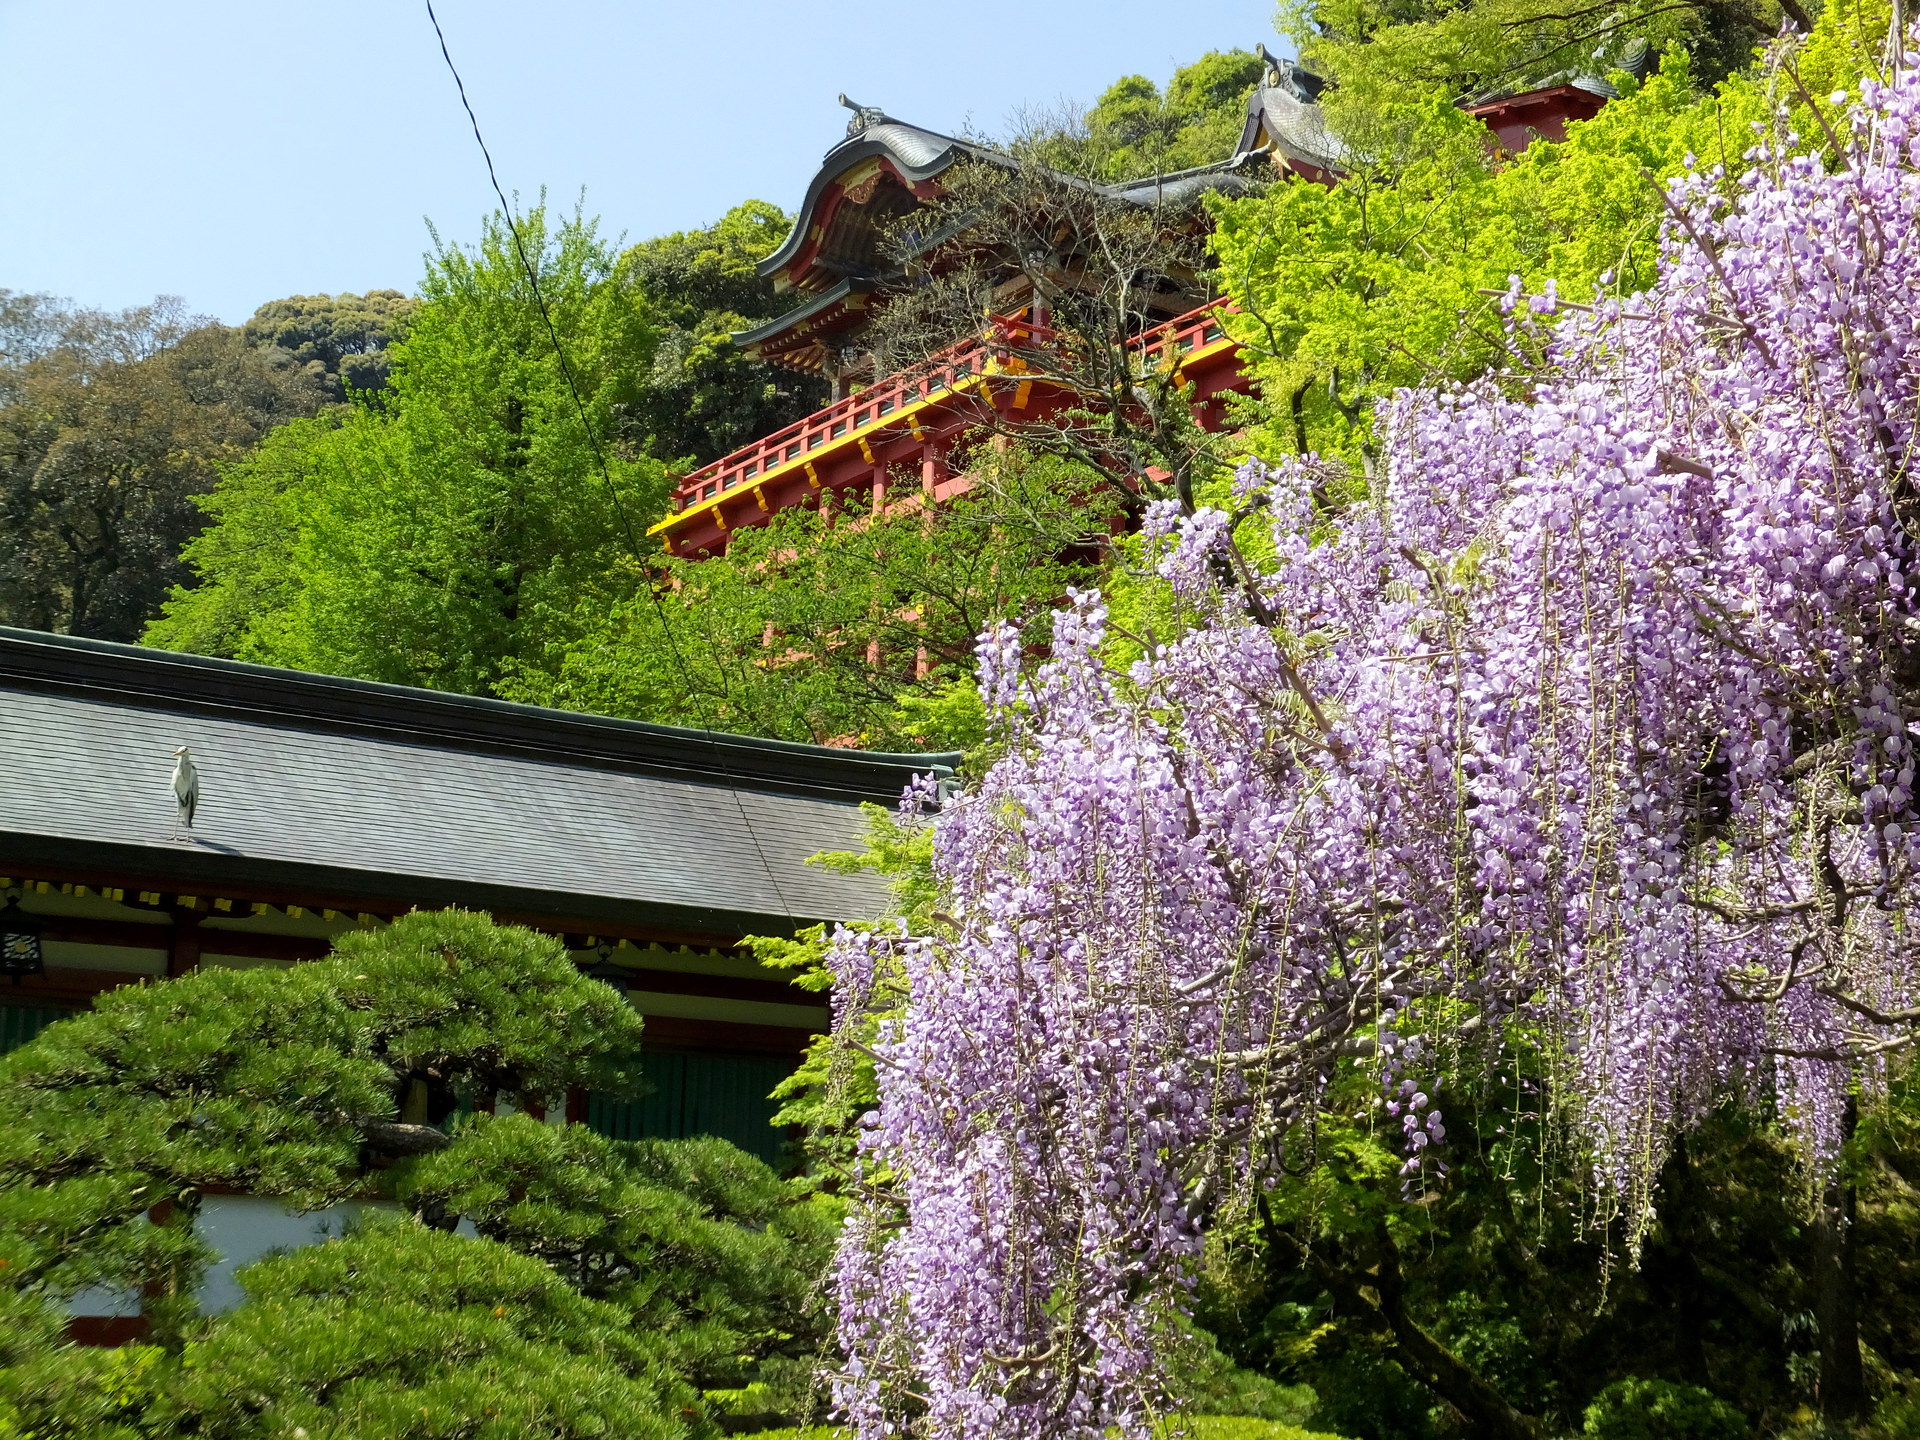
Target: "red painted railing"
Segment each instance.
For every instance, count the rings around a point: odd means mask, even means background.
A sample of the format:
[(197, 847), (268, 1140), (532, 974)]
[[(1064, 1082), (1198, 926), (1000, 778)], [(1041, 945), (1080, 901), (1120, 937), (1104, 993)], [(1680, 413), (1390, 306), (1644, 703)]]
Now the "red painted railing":
[[(837, 402), (689, 474), (674, 491), (675, 510), (682, 510), (756, 479), (772, 469), (834, 446), (861, 428), (941, 395), (983, 373), (1018, 374), (1020, 349), (1050, 340), (1054, 332), (1016, 317), (993, 316), (984, 335), (960, 342), (927, 361)], [(1133, 344), (1151, 370), (1226, 340), (1219, 313), (1226, 301), (1213, 301), (1143, 333)]]

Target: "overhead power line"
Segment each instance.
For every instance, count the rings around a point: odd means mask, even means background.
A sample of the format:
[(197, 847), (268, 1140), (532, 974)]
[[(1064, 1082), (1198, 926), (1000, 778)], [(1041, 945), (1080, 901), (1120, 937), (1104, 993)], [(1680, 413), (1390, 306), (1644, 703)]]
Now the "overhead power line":
[[(431, 0), (424, 1), (444, 61), (454, 82), (520, 261), (600, 475), (613, 501), (632, 556), (643, 570), (642, 586), (655, 609), (667, 647), (688, 694), (697, 693), (693, 678), (675, 639), (663, 606), (645, 576), (645, 563), (623, 498), (613, 479), (540, 284), (538, 272), (527, 253), (513, 209), (499, 181), (494, 163)], [(745, 808), (721, 744), (710, 726), (699, 726), (779, 904), (790, 917), (794, 914)], [(724, 671), (720, 675), (723, 697), (727, 694)]]

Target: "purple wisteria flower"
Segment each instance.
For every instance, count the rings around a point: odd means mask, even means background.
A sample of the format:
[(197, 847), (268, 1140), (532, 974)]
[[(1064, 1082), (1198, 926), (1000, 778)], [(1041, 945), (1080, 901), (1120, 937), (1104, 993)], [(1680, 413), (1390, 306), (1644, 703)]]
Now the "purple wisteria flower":
[(1672, 1134), (1730, 1093), (1773, 1098), (1814, 1166), (1836, 1153), (1847, 1102), (1920, 1024), (1914, 728), (1920, 721), (1920, 617), (1912, 577), (1920, 232), (1920, 80), (1907, 70), (1893, 86), (1866, 86), (1840, 160), (1764, 156), (1735, 184), (1702, 175), (1675, 182), (1663, 266), (1651, 291), (1586, 312), (1510, 289), (1507, 323), (1552, 337), (1545, 371), (1397, 397), (1384, 415), (1385, 461), (1367, 497), (1329, 516), (1305, 461), (1240, 474), (1234, 503), (1262, 497), (1253, 597), (1228, 582), (1229, 516), (1153, 509), (1145, 542), (1191, 625), (1111, 668), (1103, 598), (1075, 594), (1044, 650), (1004, 626), (981, 639), (982, 682), (1004, 758), (937, 820), (940, 937), (848, 936), (836, 956), (850, 996), (863, 993), (882, 946), (911, 993), (878, 1040), (880, 1104), (864, 1136), (872, 1189), (857, 1203), (840, 1252), (841, 1404), (860, 1440), (905, 1432), (967, 1440), (1139, 1433), (1161, 1401), (1166, 1309), (1183, 1304), (1208, 1214), (1263, 1177), (1346, 1063), (1376, 1065), (1413, 1174), (1444, 1150), (1446, 1124), (1429, 1097), (1448, 1048), (1522, 1035), (1548, 1054), (1554, 1106), (1578, 1127), (1602, 1206), (1634, 1233)]

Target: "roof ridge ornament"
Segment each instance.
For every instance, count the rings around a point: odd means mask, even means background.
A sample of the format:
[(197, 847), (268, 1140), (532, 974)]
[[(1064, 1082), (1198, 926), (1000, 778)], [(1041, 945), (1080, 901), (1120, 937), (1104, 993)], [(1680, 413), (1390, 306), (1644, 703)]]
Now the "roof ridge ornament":
[(850, 99), (844, 92), (838, 96), (838, 104), (854, 112), (848, 124), (847, 137), (852, 138), (860, 134), (873, 125), (883, 122), (890, 119), (881, 108), (861, 105)]
[(1272, 54), (1262, 41), (1256, 44), (1257, 55), (1267, 68), (1262, 81), (1266, 87), (1284, 91), (1303, 104), (1316, 104), (1326, 83), (1323, 77), (1307, 69), (1296, 60)]

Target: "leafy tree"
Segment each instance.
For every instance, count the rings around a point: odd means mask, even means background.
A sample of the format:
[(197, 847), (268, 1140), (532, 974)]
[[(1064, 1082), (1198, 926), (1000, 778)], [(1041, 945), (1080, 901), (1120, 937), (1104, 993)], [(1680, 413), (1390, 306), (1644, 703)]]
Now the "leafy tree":
[(135, 639), (172, 584), (185, 575), (177, 552), (204, 523), (192, 499), (213, 487), (219, 465), (243, 454), (274, 426), (315, 412), (326, 402), (323, 390), (287, 357), (249, 347), (240, 331), (187, 318), (175, 301), (112, 315), (72, 311), (45, 303), (11, 305), (8, 354), (19, 359), (0, 367), (0, 621), (33, 628), (124, 640)]
[(287, 352), (325, 387), (331, 399), (343, 402), (352, 391), (374, 392), (386, 387), (390, 370), (389, 347), (405, 336), (416, 302), (391, 288), (358, 294), (291, 296), (262, 305), (241, 328), (249, 342)]
[(724, 558), (664, 561), (665, 582), (600, 614), (582, 613), (578, 632), (547, 666), (529, 667), (506, 693), (538, 703), (819, 742), (852, 742), (869, 747), (967, 746), (979, 740), (980, 711), (969, 678), (977, 634), (1006, 615), (1041, 616), (1067, 589), (1096, 575), (1123, 507), (1114, 489), (1057, 460), (988, 449), (976, 456), (974, 489), (940, 506), (923, 505), (917, 491), (878, 514), (840, 510), (832, 502), (782, 511), (766, 526), (738, 532)]
[(632, 403), (653, 348), (653, 328), (640, 294), (611, 280), (616, 261), (591, 224), (576, 216), (549, 232), (543, 210), (518, 222), (573, 377), (564, 374), (507, 225), (496, 217), (473, 252), (445, 245), (438, 252), (406, 339), (393, 347), (390, 395), (380, 406), (355, 406), (343, 419), (288, 429), (257, 454), (230, 467), (205, 505), (218, 523), (184, 552), (199, 583), (177, 588), (147, 643), (403, 683), (486, 694), (515, 666), (541, 656), (555, 625), (639, 544), (644, 524), (664, 501), (665, 470), (613, 443), (624, 407)]
[(253, 1437), (484, 1437), (633, 1435), (644, 1440), (671, 1440), (690, 1432), (685, 1411), (696, 1409), (699, 1394), (676, 1372), (676, 1336), (635, 1327), (621, 1308), (582, 1296), (537, 1260), (495, 1244), (467, 1239), (399, 1220), (369, 1223), (357, 1234), (258, 1262), (243, 1273), (247, 1302), (190, 1345), (145, 1418), (155, 1431), (249, 1440)]
[(38, 357), (58, 342), (69, 321), (69, 309), (59, 297), (0, 289), (0, 375)]
[(1175, 72), (1164, 93), (1148, 78), (1134, 74), (1114, 82), (1084, 114), (1037, 118), (1027, 142), (1044, 162), (1112, 183), (1216, 163), (1232, 156), (1244, 125), (1247, 98), (1259, 81), (1263, 64), (1255, 54), (1234, 50), (1209, 53)]
[[(1824, 133), (1807, 97), (1854, 90), (1873, 69), (1887, 11), (1874, 3), (1829, 5), (1805, 43), (1751, 72), (1735, 74), (1704, 95), (1684, 49), (1669, 49), (1658, 73), (1641, 84), (1616, 73), (1622, 94), (1560, 144), (1536, 143), (1516, 160), (1491, 152), (1481, 125), (1455, 105), (1461, 81), (1442, 66), (1423, 71), (1410, 57), (1438, 25), (1516, 25), (1514, 45), (1535, 43), (1502, 0), (1485, 0), (1434, 20), (1322, 21), (1366, 41), (1332, 40), (1315, 56), (1333, 63), (1341, 83), (1325, 97), (1329, 118), (1346, 148), (1346, 169), (1335, 185), (1280, 184), (1261, 196), (1215, 202), (1214, 252), (1220, 281), (1241, 308), (1233, 332), (1247, 345), (1260, 389), (1255, 446), (1268, 454), (1309, 451), (1372, 465), (1375, 407), (1401, 387), (1466, 380), (1508, 361), (1488, 290), (1504, 291), (1511, 274), (1537, 292), (1550, 281), (1567, 300), (1586, 301), (1604, 284), (1626, 294), (1650, 283), (1663, 211), (1657, 184), (1683, 173), (1693, 156), (1738, 175), (1756, 123), (1817, 141)], [(1646, 32), (1629, 23), (1619, 43)]]
[[(806, 1359), (820, 1322), (808, 1313), (834, 1222), (822, 1199), (795, 1206), (767, 1166), (720, 1141), (618, 1143), (518, 1116), (452, 1119), (457, 1103), (549, 1102), (572, 1086), (631, 1092), (640, 1020), (619, 994), (577, 973), (556, 940), (448, 911), (342, 937), (333, 958), (285, 970), (213, 971), (114, 993), (0, 1062), (0, 1310), (10, 1321), (0, 1348), (0, 1415), (32, 1433), (399, 1436), (632, 1433), (673, 1437), (702, 1429), (716, 1392), (782, 1379), (779, 1401), (804, 1404)], [(351, 1235), (243, 1270), (247, 1301), (225, 1317), (201, 1317), (192, 1296), (208, 1256), (192, 1220), (210, 1186), (279, 1198), (299, 1210), (381, 1190), (401, 1209)], [(155, 1346), (119, 1356), (64, 1347), (53, 1323), (60, 1301), (90, 1284), (139, 1290)], [(478, 1235), (452, 1233), (464, 1217)]]
[(659, 333), (651, 364), (621, 424), (627, 440), (663, 461), (703, 464), (813, 411), (828, 400), (825, 383), (755, 362), (731, 342), (731, 334), (779, 315), (795, 303), (754, 272), (756, 263), (776, 248), (792, 223), (788, 215), (764, 201), (746, 201), (706, 229), (671, 234), (637, 244), (621, 256), (618, 278), (644, 296)]
[[(1495, 1433), (1512, 1419), (1487, 1420), (1474, 1409), (1500, 1403), (1551, 1435), (1579, 1430), (1586, 1409), (1600, 1401), (1625, 1416), (1645, 1413), (1633, 1395), (1667, 1394), (1652, 1382), (1720, 1397), (1717, 1406), (1774, 1434), (1814, 1397), (1805, 1383), (1817, 1340), (1794, 1320), (1812, 1305), (1808, 1191), (1780, 1128), (1756, 1109), (1728, 1107), (1677, 1146), (1660, 1175), (1657, 1214), (1636, 1263), (1609, 1261), (1610, 1234), (1592, 1226), (1590, 1200), (1556, 1157), (1557, 1139), (1528, 1101), (1544, 1093), (1542, 1057), (1519, 1046), (1493, 1068), (1468, 1067), (1434, 1092), (1448, 1116), (1449, 1173), (1408, 1194), (1378, 1077), (1365, 1062), (1351, 1063), (1329, 1092), (1310, 1161), (1279, 1181), (1242, 1222), (1222, 1226), (1211, 1236), (1198, 1316), (1237, 1362), (1318, 1393), (1317, 1425), (1369, 1439)], [(1920, 1350), (1904, 1327), (1876, 1319), (1871, 1346), (1900, 1372), (1920, 1367)], [(1911, 1167), (1918, 1151), (1889, 1144), (1879, 1162)], [(1877, 1208), (1899, 1193), (1885, 1181), (1870, 1187)], [(1904, 1242), (1882, 1231), (1889, 1256)]]
[(1635, 48), (1684, 49), (1696, 58), (1702, 79), (1709, 85), (1748, 66), (1754, 50), (1787, 28), (1810, 32), (1818, 6), (1803, 6), (1799, 0), (1683, 0), (1635, 0), (1603, 7), (1558, 4), (1545, 0), (1294, 0), (1282, 8), (1282, 21), (1308, 67), (1332, 81), (1328, 108), (1343, 135), (1356, 115), (1392, 102), (1394, 96), (1439, 93), (1459, 102), (1604, 75)]
[(1586, 1411), (1583, 1433), (1598, 1440), (1745, 1440), (1747, 1422), (1740, 1412), (1700, 1387), (1664, 1381), (1627, 1379), (1607, 1388)]

